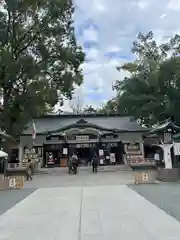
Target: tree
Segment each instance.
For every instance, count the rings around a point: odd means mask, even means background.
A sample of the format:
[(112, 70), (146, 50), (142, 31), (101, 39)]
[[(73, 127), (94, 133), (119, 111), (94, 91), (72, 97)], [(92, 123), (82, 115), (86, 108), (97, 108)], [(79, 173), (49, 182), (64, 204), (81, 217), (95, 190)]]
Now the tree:
[(73, 97), (70, 103), (70, 106), (73, 111), (73, 113), (78, 114), (83, 113), (83, 99), (79, 96), (75, 97)]
[(146, 36), (139, 34), (138, 39), (133, 44), (133, 52), (136, 56), (136, 61), (124, 65), (118, 68), (119, 71), (122, 70), (128, 71), (130, 76), (125, 78), (123, 81), (117, 81), (115, 87), (118, 93), (117, 99), (119, 112), (125, 112), (129, 115), (131, 115), (135, 118), (141, 120), (141, 123), (150, 126), (161, 121), (166, 119), (168, 117), (172, 116), (179, 125), (180, 123), (180, 59), (179, 55), (180, 47), (180, 36), (176, 35), (166, 44), (158, 45), (153, 38), (153, 33), (149, 32)]
[(98, 111), (90, 105), (85, 107), (83, 112), (86, 114), (94, 114)]
[(98, 113), (107, 114), (119, 113), (118, 112), (118, 103), (117, 98), (113, 98), (112, 100), (107, 101), (107, 102), (102, 108), (98, 109)]
[(74, 88), (74, 84), (79, 85), (82, 83), (82, 76), (80, 66), (84, 59), (84, 54), (76, 42), (73, 25), (72, 16), (74, 10), (73, 5), (71, 0), (12, 0), (5, 0), (0, 2), (0, 62), (1, 66), (0, 71), (0, 87), (2, 95), (1, 114), (0, 120), (1, 127), (11, 135), (16, 136), (20, 134), (29, 120), (46, 112), (51, 110), (58, 101), (62, 104), (63, 97), (71, 99)]

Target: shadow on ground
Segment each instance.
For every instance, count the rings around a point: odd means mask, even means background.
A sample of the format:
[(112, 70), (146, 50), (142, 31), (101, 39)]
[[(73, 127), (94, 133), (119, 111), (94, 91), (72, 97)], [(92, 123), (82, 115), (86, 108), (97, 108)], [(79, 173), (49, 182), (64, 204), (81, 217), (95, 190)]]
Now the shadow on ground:
[(11, 208), (18, 203), (24, 199), (36, 190), (37, 189), (24, 189), (22, 190), (6, 190), (0, 191), (0, 215), (4, 213), (9, 209)]
[(138, 193), (149, 201), (157, 206), (163, 210), (167, 213), (175, 218), (179, 221), (180, 221), (180, 184), (178, 183), (168, 183), (166, 184), (160, 184), (140, 185), (129, 185), (129, 187)]

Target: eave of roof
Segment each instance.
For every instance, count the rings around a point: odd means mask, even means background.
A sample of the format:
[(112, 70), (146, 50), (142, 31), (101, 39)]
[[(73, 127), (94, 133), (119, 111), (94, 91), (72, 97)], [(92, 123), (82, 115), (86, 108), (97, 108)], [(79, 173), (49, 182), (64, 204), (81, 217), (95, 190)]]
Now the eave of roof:
[(40, 119), (55, 118), (79, 118), (94, 117), (130, 117), (130, 118), (133, 116), (128, 116), (124, 114), (125, 115), (121, 114), (112, 113), (110, 114), (94, 113), (90, 114), (92, 113), (83, 114), (85, 113), (79, 114), (70, 113), (68, 114), (61, 114), (45, 115), (41, 116), (36, 119)]
[(9, 135), (4, 132), (0, 130), (0, 138), (6, 140), (13, 141), (11, 142), (16, 142), (15, 138), (14, 138), (10, 135)]
[(164, 132), (166, 129), (170, 128), (177, 131), (180, 131), (180, 127), (176, 125), (171, 121), (168, 121), (164, 123), (159, 125), (158, 126), (151, 129), (147, 134), (148, 135), (157, 134), (157, 135)]
[(173, 137), (174, 140), (180, 140), (180, 133), (176, 133), (178, 134), (174, 134)]
[[(139, 131), (135, 130), (134, 131), (132, 130), (129, 131), (127, 130), (111, 129), (112, 130), (108, 129), (110, 130), (104, 129), (101, 130), (108, 131), (111, 133), (137, 133), (137, 132), (141, 133), (145, 133), (149, 130), (137, 130)], [(58, 129), (56, 130), (43, 132), (41, 133), (40, 133), (35, 134), (41, 136), (46, 135), (50, 135), (54, 133), (62, 132), (64, 130), (60, 129)], [(29, 133), (25, 134), (21, 134), (21, 136), (30, 136), (33, 134), (28, 134)]]

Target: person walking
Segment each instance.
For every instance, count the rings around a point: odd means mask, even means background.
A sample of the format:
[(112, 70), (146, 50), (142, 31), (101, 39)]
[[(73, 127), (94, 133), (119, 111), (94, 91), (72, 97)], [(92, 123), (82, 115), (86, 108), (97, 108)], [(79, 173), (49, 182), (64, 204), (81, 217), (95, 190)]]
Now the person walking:
[(95, 154), (92, 158), (92, 170), (93, 174), (95, 172), (97, 172), (97, 168), (98, 164), (97, 161), (97, 157)]
[(72, 169), (75, 175), (77, 173), (77, 169), (79, 164), (78, 163), (78, 158), (76, 153), (73, 153), (72, 158)]
[(72, 156), (69, 157), (68, 166), (68, 172), (70, 175), (72, 168)]
[(157, 151), (156, 153), (155, 151), (154, 158), (156, 165), (157, 166), (159, 167), (160, 165), (160, 155)]
[(32, 164), (31, 159), (28, 159), (28, 163), (27, 176), (27, 180), (32, 180)]

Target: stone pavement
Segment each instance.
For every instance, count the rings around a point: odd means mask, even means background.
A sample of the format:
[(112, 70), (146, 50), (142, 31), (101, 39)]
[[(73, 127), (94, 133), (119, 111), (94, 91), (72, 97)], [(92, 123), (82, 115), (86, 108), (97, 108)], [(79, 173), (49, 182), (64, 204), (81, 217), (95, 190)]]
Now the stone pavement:
[[(0, 215), (7, 211), (9, 209), (13, 207), (13, 206), (21, 201), (37, 189), (33, 189), (27, 188), (28, 189), (18, 190), (6, 190), (0, 191)], [(1, 240), (1, 236), (0, 235), (0, 240)]]
[(112, 171), (112, 168), (105, 171), (104, 172), (102, 168), (100, 169), (102, 170), (98, 169), (98, 173), (92, 173), (92, 171), (91, 167), (80, 167), (79, 171), (77, 175), (69, 175), (68, 173), (68, 169), (66, 168), (54, 168), (46, 169), (46, 171), (50, 174), (45, 174), (34, 176), (33, 177), (33, 181), (26, 181), (25, 184), (25, 188), (38, 188), (57, 187), (86, 186), (92, 186), (111, 185), (128, 184), (132, 184), (133, 182), (133, 172), (131, 171), (119, 171), (117, 165), (117, 171)]
[(180, 193), (179, 188), (180, 190), (180, 184), (178, 183), (161, 183), (161, 184), (135, 185), (131, 185), (130, 187), (149, 201), (151, 202), (163, 210), (167, 213), (175, 218), (179, 221), (180, 221)]
[(56, 240), (121, 240), (119, 239), (128, 240), (180, 240), (180, 223), (174, 218), (165, 213), (165, 212), (148, 201), (126, 185), (113, 185), (109, 186), (105, 185), (103, 186), (83, 186), (42, 188), (35, 191), (30, 195), (12, 208), (0, 216), (0, 239), (7, 240)]

